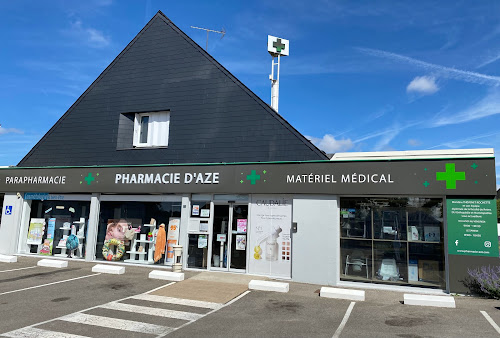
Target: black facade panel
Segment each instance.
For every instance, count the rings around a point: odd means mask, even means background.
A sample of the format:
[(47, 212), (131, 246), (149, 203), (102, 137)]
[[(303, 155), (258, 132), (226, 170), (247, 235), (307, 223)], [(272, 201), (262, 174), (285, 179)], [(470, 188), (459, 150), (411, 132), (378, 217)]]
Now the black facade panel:
[[(327, 156), (313, 145), (181, 31), (162, 13), (158, 13), (18, 165), (21, 166), (38, 166), (115, 165), (220, 162), (230, 162), (300, 160), (325, 160)], [(170, 111), (169, 147), (146, 149), (133, 149), (134, 112)]]

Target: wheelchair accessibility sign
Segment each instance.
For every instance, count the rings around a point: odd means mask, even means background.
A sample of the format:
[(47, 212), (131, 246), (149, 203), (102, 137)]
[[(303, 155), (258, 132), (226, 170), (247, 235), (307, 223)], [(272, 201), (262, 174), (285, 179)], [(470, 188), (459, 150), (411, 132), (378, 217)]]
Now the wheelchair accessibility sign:
[(12, 215), (13, 206), (6, 206), (5, 211), (5, 215)]

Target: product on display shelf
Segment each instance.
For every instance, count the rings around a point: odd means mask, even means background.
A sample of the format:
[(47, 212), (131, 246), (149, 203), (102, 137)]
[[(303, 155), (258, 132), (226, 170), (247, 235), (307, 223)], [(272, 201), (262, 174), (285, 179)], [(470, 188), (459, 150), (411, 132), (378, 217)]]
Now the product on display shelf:
[[(104, 243), (102, 251), (103, 256), (106, 260), (111, 261), (117, 261), (121, 259), (125, 251), (125, 248), (124, 241), (119, 240), (114, 238), (107, 240)], [(116, 246), (115, 247), (116, 252), (114, 254), (111, 248), (112, 246)]]
[(156, 238), (155, 247), (154, 261), (155, 263), (160, 260), (162, 256), (165, 252), (166, 244), (166, 238), (165, 225), (163, 222), (159, 227)]
[(72, 251), (78, 248), (79, 244), (79, 240), (77, 236), (74, 234), (70, 234), (66, 239), (66, 247), (69, 251), (68, 254), (68, 258), (72, 258)]

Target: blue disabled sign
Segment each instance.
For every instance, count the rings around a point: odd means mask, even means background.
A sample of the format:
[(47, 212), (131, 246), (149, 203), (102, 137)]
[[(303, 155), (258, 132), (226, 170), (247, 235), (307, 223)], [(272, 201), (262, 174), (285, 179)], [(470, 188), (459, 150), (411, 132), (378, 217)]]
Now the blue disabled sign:
[(7, 205), (5, 209), (5, 215), (12, 215), (13, 206), (9, 206)]

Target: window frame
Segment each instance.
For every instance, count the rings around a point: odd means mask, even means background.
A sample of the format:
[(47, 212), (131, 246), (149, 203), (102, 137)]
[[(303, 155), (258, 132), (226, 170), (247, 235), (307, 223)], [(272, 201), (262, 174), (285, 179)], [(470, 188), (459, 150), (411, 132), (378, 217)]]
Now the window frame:
[[(133, 145), (134, 148), (157, 148), (168, 147), (169, 140), (170, 118), (170, 111), (159, 111), (157, 112), (153, 112), (135, 113), (134, 118)], [(144, 117), (149, 117), (147, 127), (147, 142), (141, 142), (141, 135), (142, 127), (141, 122)], [(165, 140), (164, 144), (155, 144), (154, 135), (160, 133), (166, 134)], [(161, 114), (166, 114), (165, 121), (158, 121), (157, 117)]]

